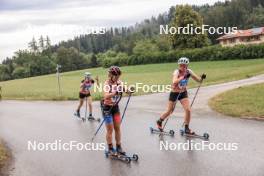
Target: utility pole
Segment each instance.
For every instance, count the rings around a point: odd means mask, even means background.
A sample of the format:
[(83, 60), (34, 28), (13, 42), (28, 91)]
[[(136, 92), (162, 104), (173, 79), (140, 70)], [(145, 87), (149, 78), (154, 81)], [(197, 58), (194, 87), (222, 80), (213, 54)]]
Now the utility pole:
[(59, 96), (61, 96), (61, 90), (60, 77), (60, 72), (59, 71), (61, 70), (59, 70), (61, 67), (61, 65), (57, 64), (56, 71), (57, 69), (57, 80), (58, 86)]

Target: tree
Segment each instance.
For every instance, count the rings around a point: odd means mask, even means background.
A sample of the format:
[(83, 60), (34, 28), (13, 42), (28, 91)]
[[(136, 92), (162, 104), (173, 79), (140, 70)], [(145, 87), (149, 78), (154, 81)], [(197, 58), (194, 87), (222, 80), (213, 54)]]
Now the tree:
[(11, 76), (8, 70), (8, 67), (6, 65), (0, 64), (0, 81), (5, 81), (11, 79)]
[(71, 66), (70, 59), (68, 55), (68, 49), (64, 47), (60, 47), (57, 51), (57, 56), (56, 61), (57, 59), (57, 64), (62, 65), (62, 71), (67, 71), (71, 70)]
[(68, 49), (64, 47), (60, 47), (57, 51), (57, 59), (56, 57), (57, 64), (62, 65), (62, 71), (69, 71), (84, 68), (89, 67), (89, 62), (86, 58), (85, 54), (84, 54), (80, 52), (80, 55), (77, 49), (72, 47)]
[[(187, 27), (187, 26), (192, 24), (193, 28), (198, 27), (202, 27), (203, 23), (202, 17), (196, 12), (193, 10), (191, 6), (187, 5), (177, 5), (176, 8), (175, 16), (170, 25), (170, 27), (174, 27), (179, 30), (179, 27)], [(199, 48), (208, 45), (209, 41), (206, 34), (191, 34), (191, 31), (189, 31), (189, 34), (183, 34), (182, 31), (177, 31), (177, 33), (175, 34), (171, 34), (170, 39), (173, 48), (175, 49), (180, 48), (180, 49), (185, 48)]]
[(49, 36), (46, 36), (46, 49), (49, 49), (51, 46), (51, 42)]
[(258, 6), (258, 7), (253, 9), (253, 13), (250, 14), (247, 21), (247, 26), (248, 28), (259, 27), (263, 27), (264, 25), (264, 8), (262, 6)]
[(95, 54), (92, 54), (91, 59), (91, 67), (95, 67), (99, 64), (97, 62), (97, 58)]
[(8, 74), (11, 79), (11, 73), (13, 72), (14, 68), (14, 60), (12, 58), (8, 58), (8, 57), (4, 60), (3, 60), (2, 64), (6, 66), (8, 70), (7, 71)]
[(158, 47), (153, 41), (149, 40), (142, 40), (137, 42), (135, 47), (133, 49), (133, 53), (136, 55), (147, 55), (151, 53), (159, 51), (159, 48)]
[(41, 52), (45, 49), (44, 39), (42, 35), (41, 35), (39, 39), (39, 48)]
[(34, 37), (33, 38), (31, 42), (30, 41), (28, 45), (30, 50), (32, 51), (30, 52), (37, 53), (38, 49), (37, 43)]
[(30, 74), (30, 76), (35, 76), (47, 74), (51, 73), (55, 71), (55, 64), (53, 60), (47, 56), (45, 56), (39, 55), (34, 58), (34, 61), (31, 62), (28, 67)]

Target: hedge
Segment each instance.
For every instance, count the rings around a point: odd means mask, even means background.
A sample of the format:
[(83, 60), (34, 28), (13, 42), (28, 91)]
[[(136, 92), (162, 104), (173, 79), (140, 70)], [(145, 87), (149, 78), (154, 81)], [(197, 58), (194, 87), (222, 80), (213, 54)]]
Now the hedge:
[(121, 66), (126, 65), (138, 65), (143, 64), (158, 63), (175, 62), (181, 57), (188, 57), (192, 61), (208, 61), (222, 60), (247, 59), (264, 58), (264, 44), (260, 44), (258, 45), (239, 45), (232, 47), (221, 47), (220, 45), (216, 45), (197, 49), (173, 50), (167, 52), (161, 51), (151, 52), (153, 53), (147, 52), (144, 54), (139, 55), (133, 54), (127, 57), (123, 57), (122, 59), (116, 58), (104, 58), (106, 59), (101, 66), (108, 67), (112, 65), (117, 65)]

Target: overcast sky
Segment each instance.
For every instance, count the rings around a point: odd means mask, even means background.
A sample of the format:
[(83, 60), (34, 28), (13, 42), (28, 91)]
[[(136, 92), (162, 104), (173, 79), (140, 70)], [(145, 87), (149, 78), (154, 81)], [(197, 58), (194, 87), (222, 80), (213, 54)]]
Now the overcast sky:
[(26, 49), (28, 43), (33, 37), (37, 38), (41, 35), (46, 36), (46, 35), (50, 36), (51, 43), (54, 44), (62, 40), (66, 40), (80, 34), (85, 30), (91, 27), (108, 27), (129, 26), (141, 21), (152, 16), (156, 16), (161, 13), (168, 11), (169, 7), (178, 4), (183, 4), (190, 3), (199, 5), (208, 3), (212, 4), (220, 0), (198, 0), (194, 1), (186, 0), (107, 0), (29, 0), (0, 0), (0, 61), (13, 55), (13, 52), (19, 49)]

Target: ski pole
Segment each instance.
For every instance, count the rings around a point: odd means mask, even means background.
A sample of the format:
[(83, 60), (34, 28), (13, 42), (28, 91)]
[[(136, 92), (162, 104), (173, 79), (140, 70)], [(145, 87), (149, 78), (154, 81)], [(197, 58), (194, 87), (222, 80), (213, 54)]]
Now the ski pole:
[[(193, 105), (196, 98), (199, 90), (202, 84), (203, 80), (204, 79), (202, 79), (196, 91), (195, 96), (194, 96), (191, 104), (190, 107), (192, 107), (192, 105)], [(184, 126), (184, 123), (183, 124)]]
[[(101, 128), (105, 120), (105, 118), (103, 118), (103, 120), (97, 129), (93, 136), (91, 141), (93, 142), (94, 139)], [(103, 107), (102, 102), (101, 100), (100, 102), (101, 109), (102, 115), (103, 116), (104, 116), (103, 109), (102, 105)]]
[[(105, 121), (103, 110), (103, 102), (102, 101), (100, 102), (101, 104), (100, 103), (103, 118), (103, 120), (97, 129), (93, 136), (91, 141), (93, 142), (93, 141), (97, 134), (100, 130), (102, 126)], [(111, 111), (114, 106), (118, 104), (122, 97), (122, 93), (117, 100), (116, 98), (116, 100), (114, 104), (110, 109), (109, 111)]]
[(84, 117), (86, 120), (87, 116), (87, 97), (85, 97), (86, 102), (85, 113), (85, 117)]
[[(170, 116), (173, 112), (176, 106), (176, 104), (180, 95), (182, 92), (179, 92), (179, 93), (175, 102), (173, 106), (173, 108), (170, 114)], [(168, 121), (169, 117), (170, 118), (169, 116), (166, 120), (162, 129), (162, 132), (164, 130)]]
[[(197, 96), (199, 90), (201, 86), (204, 79), (202, 79), (198, 87), (194, 97), (192, 101), (191, 106), (191, 108)], [(180, 92), (177, 97), (175, 104), (174, 103), (173, 109), (170, 115), (172, 114), (174, 110), (179, 97), (179, 95), (183, 92)], [(164, 125), (162, 130), (164, 130), (166, 126), (167, 122), (169, 118), (167, 118)]]
[(122, 115), (121, 122), (122, 123), (125, 113), (129, 103), (131, 96), (132, 93), (130, 93), (128, 99), (124, 110)]
[(102, 126), (105, 120), (105, 118), (104, 118), (100, 125), (93, 136), (91, 140), (93, 142), (94, 139)]
[(202, 84), (203, 80), (204, 79), (202, 79), (197, 89), (194, 97), (192, 101), (191, 106), (191, 108), (195, 100), (199, 90)]

